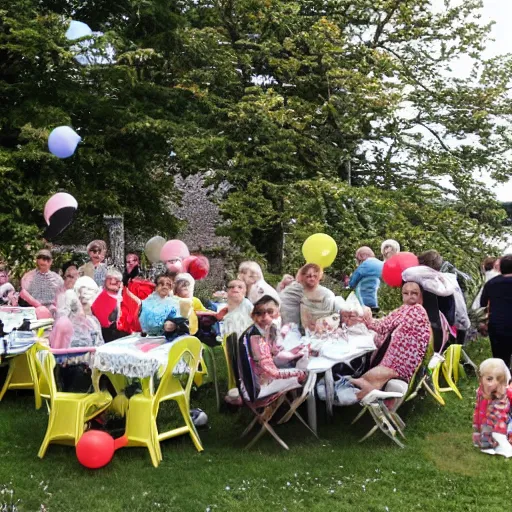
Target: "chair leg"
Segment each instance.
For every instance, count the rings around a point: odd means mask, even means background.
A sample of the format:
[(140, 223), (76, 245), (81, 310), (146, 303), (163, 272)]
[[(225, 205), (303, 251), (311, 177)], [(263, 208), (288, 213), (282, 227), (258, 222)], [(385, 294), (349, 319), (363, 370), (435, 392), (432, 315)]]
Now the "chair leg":
[(218, 382), (215, 355), (212, 347), (207, 346), (207, 351), (211, 360), (211, 364), (214, 384), (216, 396), (217, 410), (219, 413), (220, 411), (220, 407), (221, 405), (219, 387)]
[(284, 449), (289, 450), (289, 448), (285, 442), (279, 437), (271, 425), (267, 422), (264, 423), (265, 427), (269, 432)]
[(200, 452), (204, 450), (200, 439), (195, 426), (190, 416), (190, 408), (188, 403), (185, 403), (185, 399), (180, 399), (175, 401), (177, 401), (181, 412), (186, 424), (189, 429), (189, 434), (198, 452)]
[(247, 427), (243, 432), (240, 437), (241, 438), (245, 437), (254, 427), (255, 425), (258, 421), (258, 417), (256, 415)]
[(403, 443), (397, 439), (396, 435), (396, 431), (392, 424), (388, 420), (383, 412), (381, 408), (381, 404), (370, 405), (369, 410), (377, 424), (378, 428), (399, 446), (402, 448), (406, 448)]
[(376, 424), (369, 430), (367, 434), (358, 441), (360, 443), (364, 441), (373, 435), (379, 428), (380, 427)]
[(368, 406), (364, 406), (358, 414), (353, 420), (351, 423), (352, 424), (356, 423), (363, 415), (367, 412)]
[(15, 364), (13, 360), (12, 359), (9, 363), (9, 367), (7, 375), (3, 386), (1, 390), (0, 391), (0, 401), (2, 400), (5, 394), (9, 388), (10, 381), (11, 381), (14, 370)]
[(263, 423), (260, 429), (254, 438), (245, 446), (244, 450), (249, 450), (265, 433), (267, 429), (266, 428), (264, 423)]

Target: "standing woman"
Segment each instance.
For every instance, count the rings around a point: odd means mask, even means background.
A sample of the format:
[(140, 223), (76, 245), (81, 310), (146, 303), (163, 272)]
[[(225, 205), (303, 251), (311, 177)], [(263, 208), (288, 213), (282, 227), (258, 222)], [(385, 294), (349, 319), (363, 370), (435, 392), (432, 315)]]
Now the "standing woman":
[(492, 354), (494, 358), (502, 359), (510, 369), (512, 352), (512, 255), (505, 255), (500, 260), (500, 270), (501, 274), (493, 278), (484, 285), (480, 302), (480, 307), (488, 307), (489, 316), (488, 329), (491, 346)]
[(335, 297), (333, 292), (319, 283), (323, 277), (323, 270), (316, 264), (312, 263), (308, 263), (301, 268), (297, 275), (297, 281), (303, 286), (304, 292), (300, 306), (300, 312), (301, 324), (303, 328), (313, 332), (315, 331), (316, 321), (321, 318), (328, 316), (335, 311), (334, 302)]
[(88, 244), (87, 251), (90, 258), (90, 261), (83, 265), (79, 270), (81, 276), (91, 277), (100, 288), (104, 284), (107, 272), (107, 266), (104, 262), (107, 250), (107, 244), (102, 240), (94, 240)]

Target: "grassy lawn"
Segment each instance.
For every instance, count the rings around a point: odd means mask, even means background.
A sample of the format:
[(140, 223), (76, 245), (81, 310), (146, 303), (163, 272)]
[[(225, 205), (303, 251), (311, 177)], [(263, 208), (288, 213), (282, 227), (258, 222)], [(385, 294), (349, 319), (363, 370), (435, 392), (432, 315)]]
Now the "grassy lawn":
[[(320, 438), (319, 442), (297, 421), (277, 428), (291, 448), (287, 453), (268, 435), (249, 452), (242, 450), (245, 442), (238, 438), (250, 419), (248, 412), (216, 414), (213, 388), (207, 385), (194, 393), (193, 404), (207, 410), (210, 420), (208, 430), (199, 431), (206, 451), (198, 454), (188, 436), (166, 441), (163, 445), (163, 461), (157, 470), (152, 466), (147, 451), (133, 448), (119, 450), (107, 468), (92, 471), (79, 466), (73, 448), (51, 445), (44, 460), (37, 459), (37, 452), (46, 428), (47, 416), (45, 410), (35, 411), (32, 395), (10, 392), (0, 405), (0, 511), (4, 502), (10, 503), (10, 489), (21, 511), (180, 511), (424, 511), (512, 511), (510, 484), (510, 461), (481, 454), (471, 446), (471, 422), (476, 378), (472, 376), (459, 384), (464, 400), (460, 401), (453, 393), (446, 393), (447, 405), (441, 408), (431, 397), (419, 396), (404, 406), (400, 412), (407, 425), (406, 449), (400, 449), (379, 432), (363, 444), (356, 443), (371, 425), (369, 418), (353, 426), (349, 423), (360, 407), (336, 409), (334, 420), (326, 422), (321, 404), (318, 413)], [(476, 364), (488, 355), (488, 343), (482, 340), (469, 349)], [(161, 421), (172, 421), (174, 410), (165, 404)]]

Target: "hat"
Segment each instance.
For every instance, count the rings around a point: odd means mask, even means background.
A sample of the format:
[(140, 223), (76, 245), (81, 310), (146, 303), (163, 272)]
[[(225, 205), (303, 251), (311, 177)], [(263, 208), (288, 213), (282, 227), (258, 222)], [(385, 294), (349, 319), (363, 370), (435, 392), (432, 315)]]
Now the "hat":
[(52, 255), (50, 251), (46, 249), (42, 249), (38, 251), (36, 255), (36, 259), (43, 257), (46, 257), (52, 259)]

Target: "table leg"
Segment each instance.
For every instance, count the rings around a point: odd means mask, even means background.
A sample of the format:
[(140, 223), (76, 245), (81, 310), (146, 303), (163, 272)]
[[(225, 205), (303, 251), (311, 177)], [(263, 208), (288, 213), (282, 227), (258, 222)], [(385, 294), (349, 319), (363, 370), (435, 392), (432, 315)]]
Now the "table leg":
[(308, 396), (307, 400), (308, 418), (308, 422), (311, 429), (317, 434), (317, 420), (316, 407), (315, 388), (317, 377), (316, 373), (310, 372), (307, 383), (306, 384), (310, 390)]

